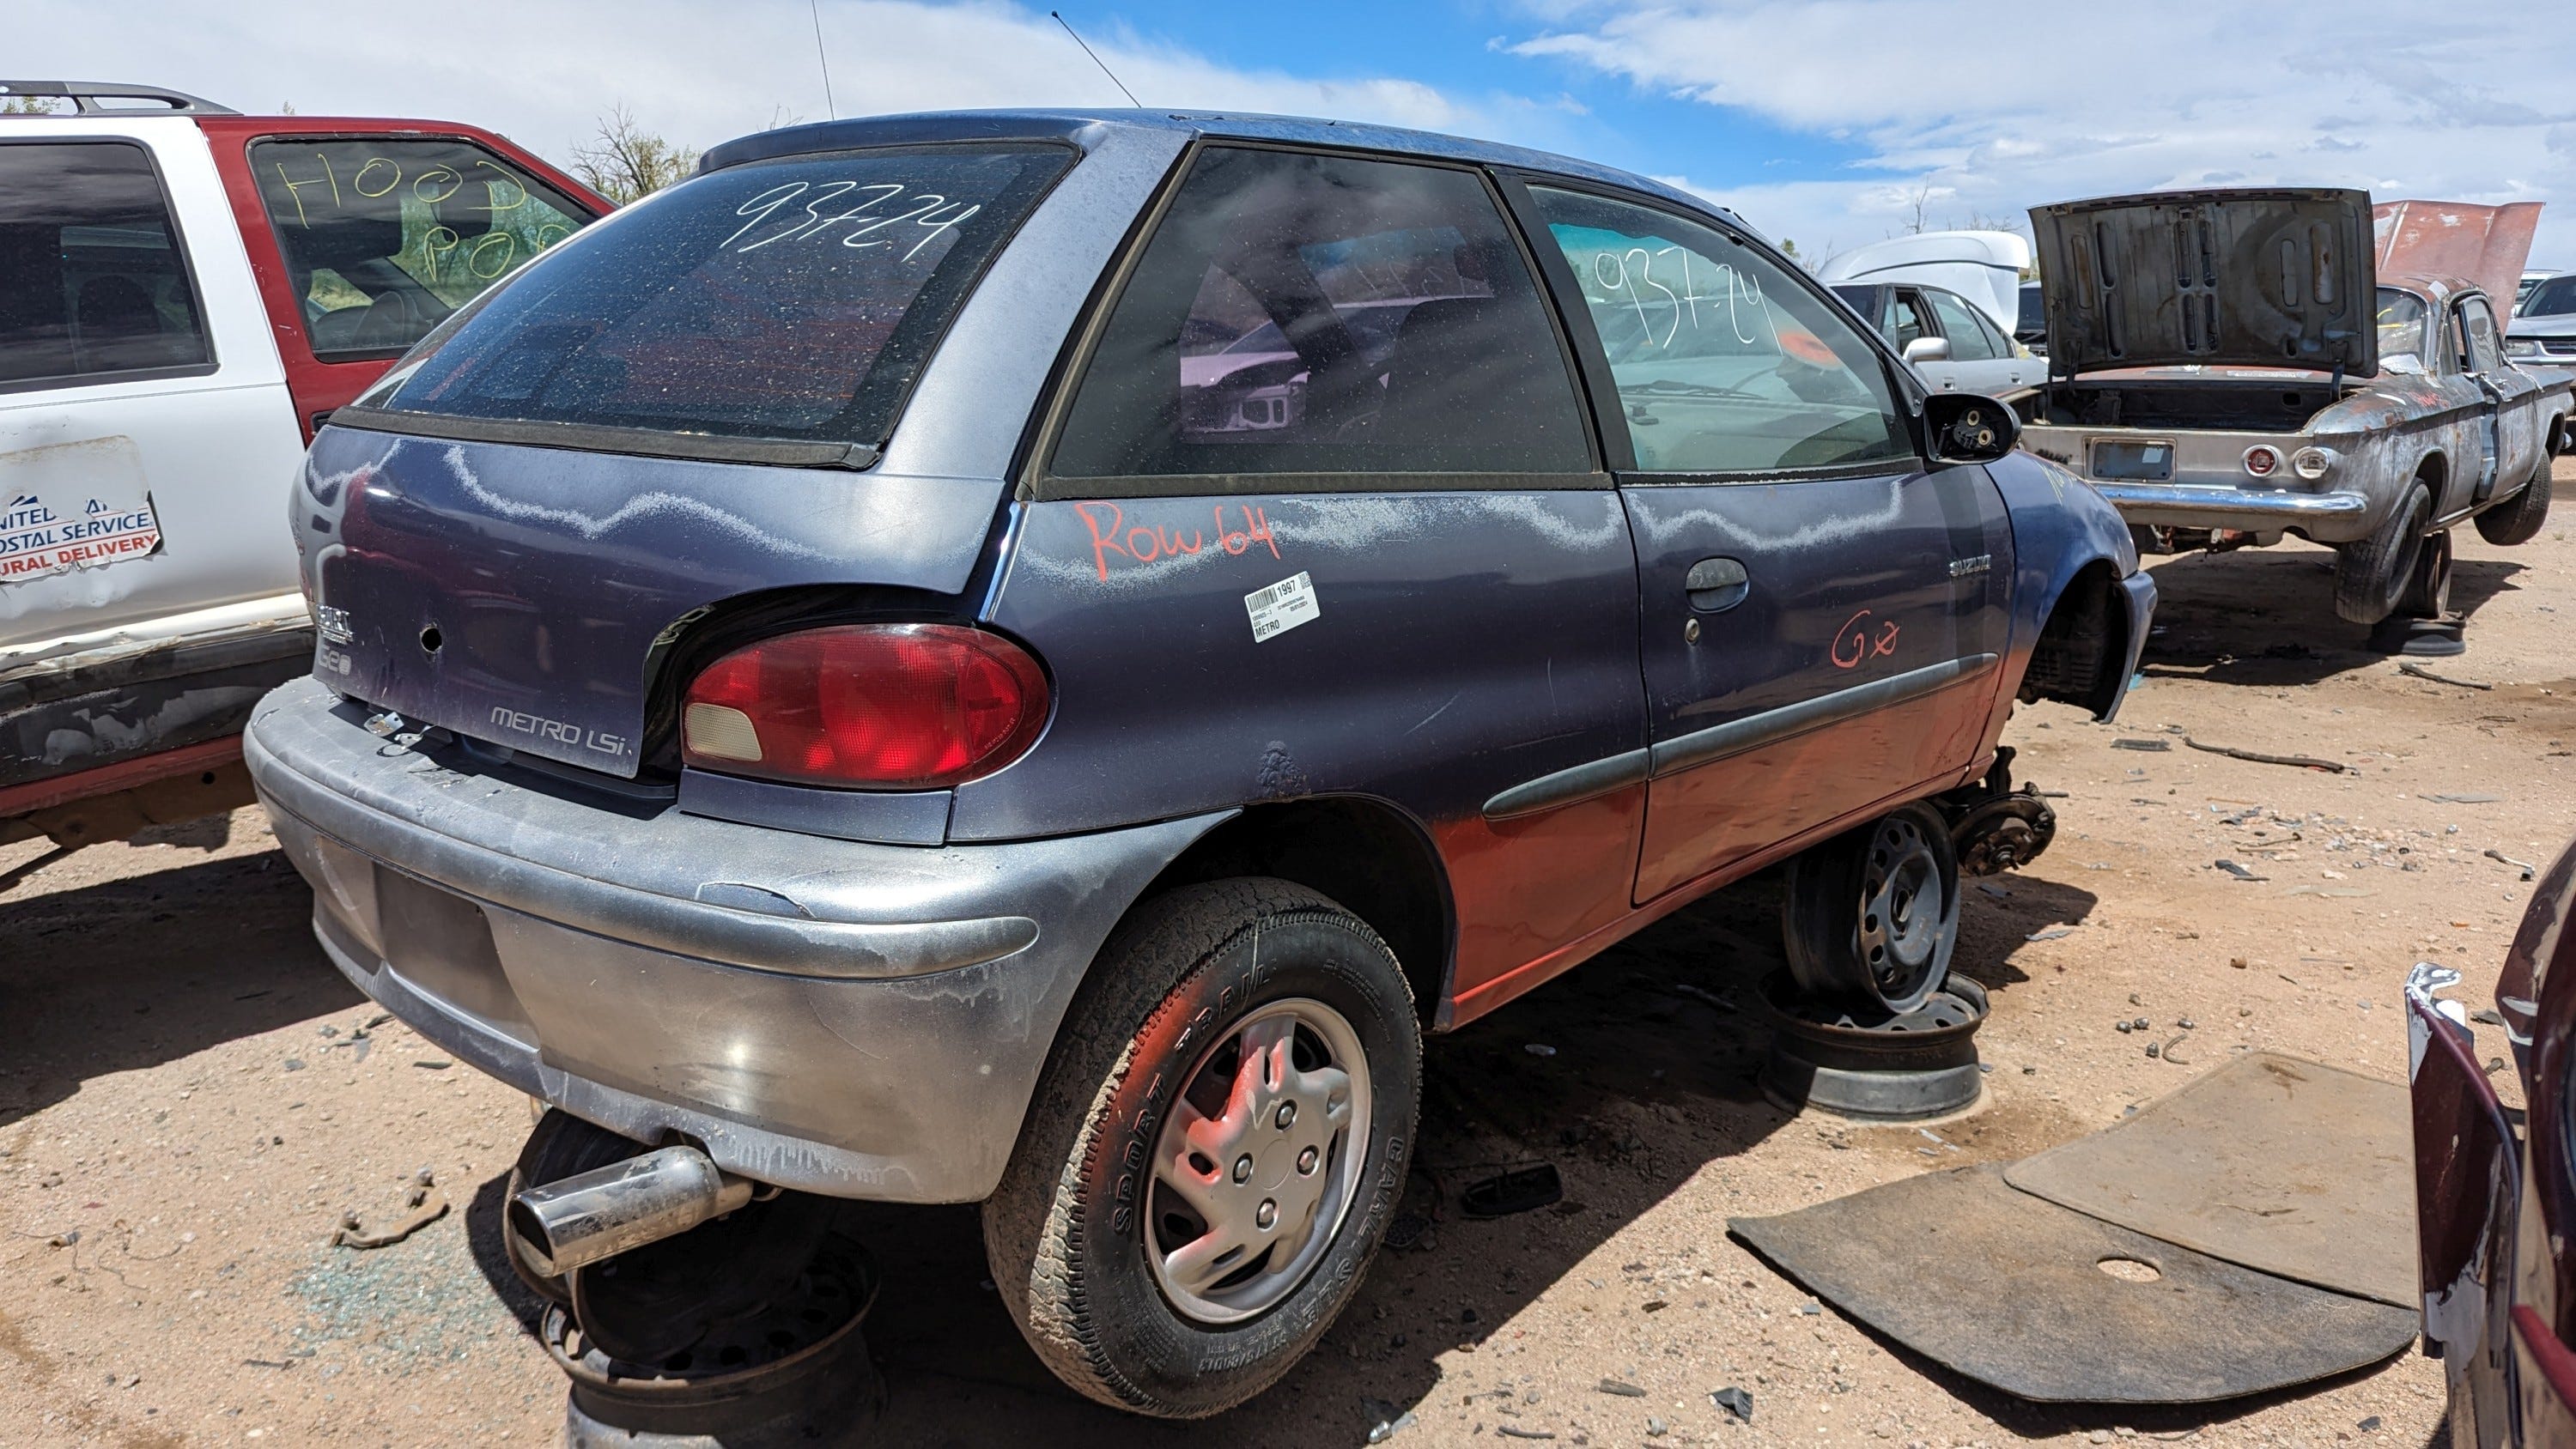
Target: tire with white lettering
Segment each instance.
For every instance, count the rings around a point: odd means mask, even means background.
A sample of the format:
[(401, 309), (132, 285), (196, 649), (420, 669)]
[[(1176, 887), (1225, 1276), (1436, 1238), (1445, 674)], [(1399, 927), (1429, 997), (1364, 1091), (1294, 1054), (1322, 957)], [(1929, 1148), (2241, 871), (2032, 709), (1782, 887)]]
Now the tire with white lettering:
[(2432, 502), (2430, 489), (2419, 478), (2371, 536), (2339, 546), (2334, 573), (2334, 608), (2341, 618), (2357, 624), (2376, 625), (2396, 612), (2414, 581), (2431, 516)]
[(1106, 1404), (1163, 1418), (1198, 1418), (1229, 1409), (1269, 1387), (1314, 1346), (1352, 1297), (1393, 1213), (1407, 1174), (1420, 1087), (1420, 1030), (1401, 966), (1375, 931), (1322, 895), (1281, 879), (1247, 878), (1184, 887), (1141, 904), (1102, 948), (1071, 1008), (1002, 1181), (982, 1210), (988, 1262), (1006, 1305), (1045, 1364), (1071, 1387)]

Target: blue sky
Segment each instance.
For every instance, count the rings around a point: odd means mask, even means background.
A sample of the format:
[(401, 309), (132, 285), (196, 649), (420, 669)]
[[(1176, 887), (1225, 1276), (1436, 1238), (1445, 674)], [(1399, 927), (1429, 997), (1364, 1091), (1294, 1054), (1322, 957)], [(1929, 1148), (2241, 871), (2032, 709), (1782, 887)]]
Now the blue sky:
[[(1293, 14), (1298, 35), (1339, 41), (1314, 50), (1337, 52), (1347, 74), (1396, 73), (1454, 95), (1518, 97), (1539, 114), (1524, 117), (1524, 133), (1507, 138), (1658, 176), (1684, 176), (1709, 187), (1845, 176), (1868, 160), (1869, 150), (1814, 130), (1777, 126), (1753, 111), (1684, 98), (1558, 56), (1518, 54), (1511, 48), (1549, 29), (1527, 8), (1467, 0), (1404, 4), (1319, 0), (1273, 14)], [(1130, 43), (1171, 42), (1245, 70), (1283, 62), (1277, 26), (1249, 21), (1245, 7), (1157, 1), (1067, 9), (1063, 15), (1096, 42), (1105, 34)], [(1121, 103), (1104, 80), (1103, 104)]]
[[(1293, 112), (1421, 126), (1576, 153), (1702, 190), (1815, 259), (1924, 225), (2019, 224), (2027, 207), (2052, 200), (2192, 185), (2359, 185), (2382, 199), (2549, 202), (2534, 263), (2576, 267), (2576, 98), (2564, 66), (2564, 0), (2338, 0), (2332, 7), (2223, 0), (2033, 7), (2024, 0), (1321, 0), (1302, 4), (1087, 0), (1068, 15), (1142, 99), (1159, 106)], [(476, 121), (561, 160), (618, 104), (652, 130), (696, 146), (823, 110), (808, 0), (449, 0), (432, 11), (353, 0), (116, 0), (116, 24), (101, 24), (96, 0), (6, 0), (0, 72), (160, 82), (259, 111), (290, 100), (304, 113), (405, 114)], [(1004, 0), (818, 0), (842, 112), (1116, 103), (1116, 94), (1039, 6)]]

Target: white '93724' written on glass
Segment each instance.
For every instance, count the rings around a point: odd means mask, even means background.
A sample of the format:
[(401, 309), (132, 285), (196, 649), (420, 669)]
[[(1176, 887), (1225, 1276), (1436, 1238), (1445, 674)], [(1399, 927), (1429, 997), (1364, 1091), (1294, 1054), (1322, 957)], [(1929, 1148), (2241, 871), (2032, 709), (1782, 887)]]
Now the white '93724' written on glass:
[(792, 182), (761, 192), (738, 207), (735, 214), (750, 219), (717, 248), (744, 254), (777, 244), (837, 244), (852, 249), (901, 249), (900, 260), (909, 262), (932, 243), (979, 212), (981, 204), (953, 203), (937, 193), (910, 192), (905, 184), (837, 180), (818, 183)]
[[(1655, 250), (1638, 245), (1624, 250), (1595, 251), (1590, 262), (1591, 282), (1604, 294), (1615, 294), (1635, 309), (1648, 347), (1669, 347), (1685, 323), (1695, 331), (1703, 325), (1703, 307), (1710, 326), (1722, 318), (1736, 343), (1751, 344), (1764, 340), (1763, 330), (1772, 326), (1758, 277), (1724, 263), (1711, 264), (1703, 257), (1698, 275), (1692, 270), (1693, 253), (1676, 245)], [(1667, 276), (1678, 270), (1680, 293), (1654, 275), (1657, 260), (1677, 256), (1679, 265), (1666, 264)], [(1657, 320), (1668, 321), (1659, 340), (1654, 333)], [(1714, 291), (1701, 291), (1703, 279), (1716, 283)]]

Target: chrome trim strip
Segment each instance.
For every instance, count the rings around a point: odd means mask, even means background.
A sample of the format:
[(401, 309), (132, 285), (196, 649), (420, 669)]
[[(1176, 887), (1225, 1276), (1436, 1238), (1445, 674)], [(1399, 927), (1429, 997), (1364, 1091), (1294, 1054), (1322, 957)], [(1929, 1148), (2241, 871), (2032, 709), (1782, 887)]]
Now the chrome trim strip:
[(2122, 512), (2154, 510), (2161, 513), (2241, 516), (2294, 523), (2312, 520), (2357, 519), (2368, 513), (2369, 501), (2363, 494), (2341, 491), (2310, 494), (2185, 484), (2133, 484), (2088, 481), (2093, 488)]

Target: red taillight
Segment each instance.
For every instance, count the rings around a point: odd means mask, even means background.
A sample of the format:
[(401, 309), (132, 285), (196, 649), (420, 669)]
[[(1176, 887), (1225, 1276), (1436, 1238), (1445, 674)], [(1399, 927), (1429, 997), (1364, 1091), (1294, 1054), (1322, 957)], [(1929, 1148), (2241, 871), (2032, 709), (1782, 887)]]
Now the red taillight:
[(687, 689), (682, 722), (684, 760), (693, 767), (791, 782), (886, 789), (930, 789), (954, 785), (1000, 768), (1024, 751), (1044, 725), (1049, 689), (1036, 660), (1003, 637), (957, 625), (841, 625), (778, 636), (737, 649), (701, 672)]

